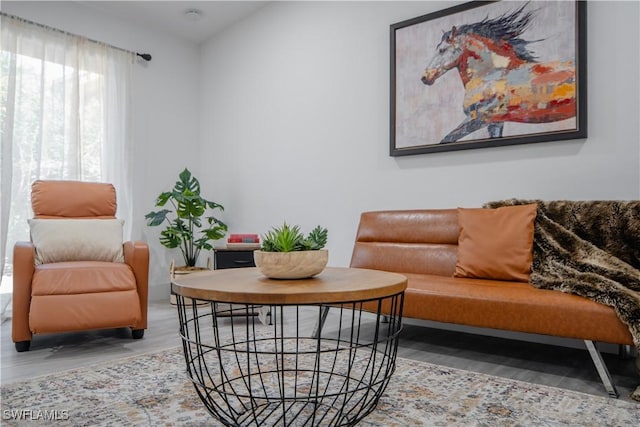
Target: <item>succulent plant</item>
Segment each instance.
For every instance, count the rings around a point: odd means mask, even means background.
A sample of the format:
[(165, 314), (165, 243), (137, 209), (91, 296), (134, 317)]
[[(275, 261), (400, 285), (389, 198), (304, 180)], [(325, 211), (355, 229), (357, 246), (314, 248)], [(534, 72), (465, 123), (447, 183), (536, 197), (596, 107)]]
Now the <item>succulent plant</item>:
[(262, 245), (261, 249), (266, 252), (284, 252), (313, 250), (321, 250), (327, 243), (328, 230), (318, 225), (305, 237), (298, 225), (290, 226), (285, 221), (282, 227), (274, 227), (264, 235), (262, 237)]
[(303, 242), (304, 250), (320, 250), (326, 245), (328, 236), (328, 230), (318, 225), (310, 232), (308, 236)]

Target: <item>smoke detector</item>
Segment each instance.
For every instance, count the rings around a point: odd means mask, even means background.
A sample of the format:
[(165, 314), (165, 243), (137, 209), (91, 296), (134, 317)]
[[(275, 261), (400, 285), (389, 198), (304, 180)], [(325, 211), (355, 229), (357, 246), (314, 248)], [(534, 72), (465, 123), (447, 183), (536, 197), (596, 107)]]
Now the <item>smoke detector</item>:
[(188, 20), (192, 22), (194, 22), (198, 21), (202, 18), (203, 14), (203, 11), (199, 9), (193, 8), (189, 8), (191, 9), (186, 9), (183, 13), (184, 17)]

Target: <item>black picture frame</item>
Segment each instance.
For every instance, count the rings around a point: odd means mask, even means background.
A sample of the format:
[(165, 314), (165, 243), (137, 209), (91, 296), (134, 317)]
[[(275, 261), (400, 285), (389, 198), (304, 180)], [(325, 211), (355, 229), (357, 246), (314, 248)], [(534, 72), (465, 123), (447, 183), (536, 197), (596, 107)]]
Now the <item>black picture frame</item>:
[[(587, 138), (587, 94), (586, 1), (515, 2), (511, 1), (473, 1), (390, 25), (390, 156), (399, 156), (574, 139)], [(517, 36), (515, 41), (505, 33), (505, 28)]]

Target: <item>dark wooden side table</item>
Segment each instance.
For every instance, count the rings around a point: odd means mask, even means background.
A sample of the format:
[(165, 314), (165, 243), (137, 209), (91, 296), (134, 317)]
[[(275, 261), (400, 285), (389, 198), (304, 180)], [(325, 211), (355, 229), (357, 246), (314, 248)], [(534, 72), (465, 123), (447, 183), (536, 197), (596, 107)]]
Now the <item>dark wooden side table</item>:
[[(241, 247), (235, 248), (230, 247), (224, 248), (214, 248), (214, 269), (219, 270), (223, 269), (244, 268), (256, 267), (253, 253), (255, 249)], [(273, 322), (273, 314), (269, 306), (254, 306), (251, 311), (247, 313), (244, 306), (240, 305), (219, 303), (215, 306), (219, 317), (225, 317), (243, 316), (247, 314), (258, 316), (263, 323), (269, 323)]]
[(253, 254), (254, 249), (237, 248), (214, 248), (214, 269), (242, 268), (245, 267), (256, 267)]
[[(216, 270), (175, 278), (172, 283), (172, 291), (177, 294), (180, 327), (187, 372), (200, 398), (209, 412), (226, 426), (298, 426), (354, 426), (373, 410), (395, 371), (398, 341), (402, 326), (402, 308), (407, 279), (399, 274), (372, 270), (329, 267), (313, 278), (298, 280), (275, 280), (264, 277), (257, 268)], [(219, 323), (216, 310), (185, 305), (185, 298), (207, 301), (212, 307), (219, 303), (244, 305), (248, 313), (255, 305), (270, 305), (282, 314), (285, 309), (292, 322), (261, 326), (249, 315), (237, 325)], [(314, 337), (309, 322), (301, 320), (303, 312), (319, 320), (328, 305), (331, 322), (338, 330), (326, 327)], [(382, 323), (386, 314), (389, 323)]]

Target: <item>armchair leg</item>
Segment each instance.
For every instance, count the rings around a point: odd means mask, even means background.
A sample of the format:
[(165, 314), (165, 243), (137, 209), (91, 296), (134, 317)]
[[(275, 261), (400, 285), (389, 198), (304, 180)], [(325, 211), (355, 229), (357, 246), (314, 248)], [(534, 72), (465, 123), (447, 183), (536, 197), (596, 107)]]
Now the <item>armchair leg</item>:
[(143, 338), (145, 330), (143, 329), (132, 329), (132, 338), (135, 339), (139, 339)]
[(18, 341), (20, 342), (15, 342), (15, 347), (17, 352), (24, 352), (29, 350), (31, 341)]

